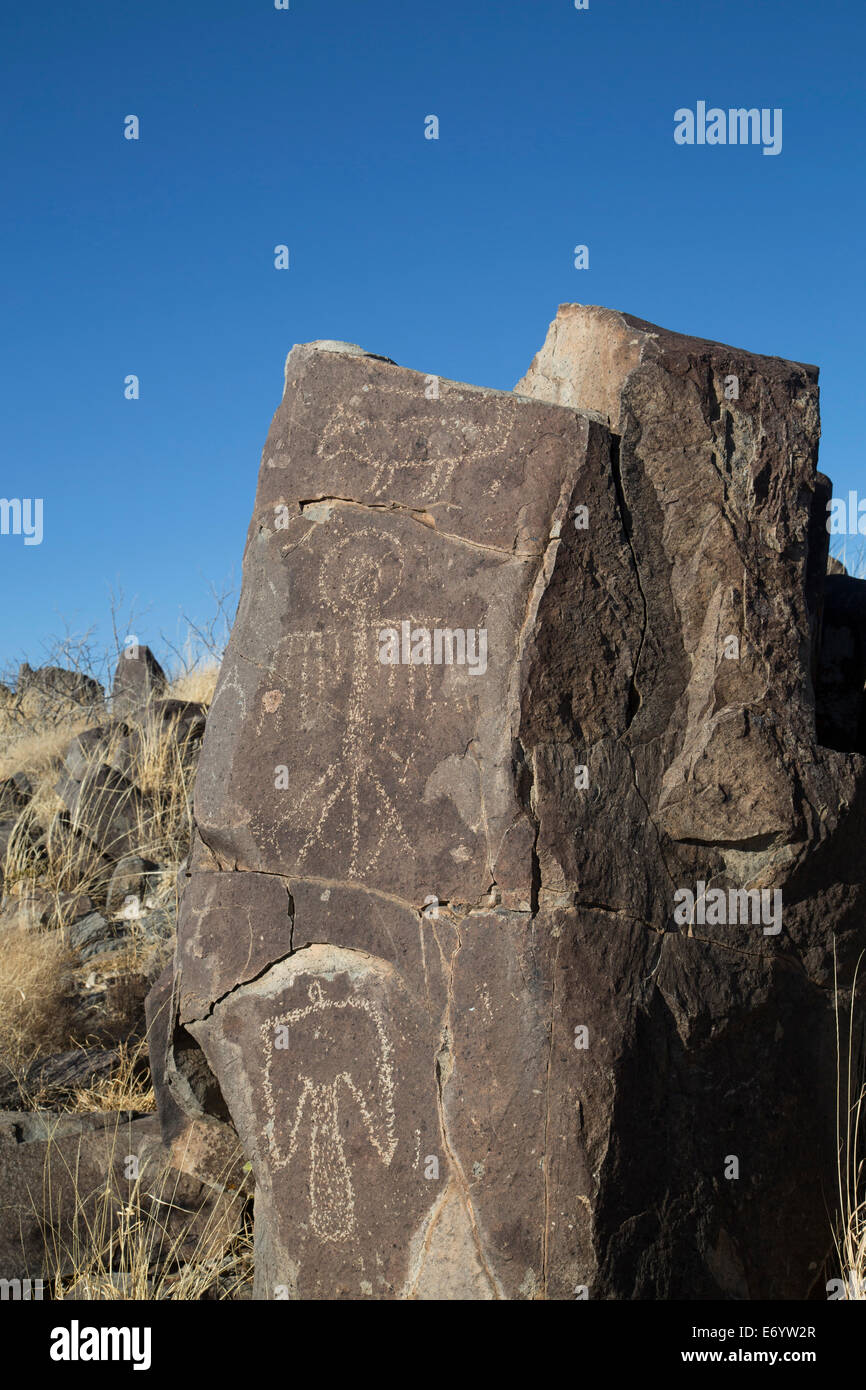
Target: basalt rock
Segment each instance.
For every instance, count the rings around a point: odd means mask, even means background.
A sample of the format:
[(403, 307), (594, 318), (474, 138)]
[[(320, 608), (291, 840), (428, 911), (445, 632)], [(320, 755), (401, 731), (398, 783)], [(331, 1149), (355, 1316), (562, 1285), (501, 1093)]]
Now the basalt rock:
[(146, 799), (137, 786), (107, 764), (94, 762), (86, 770), (80, 783), (67, 776), (62, 776), (55, 787), (70, 816), (76, 832), (84, 837), (110, 860), (118, 861), (134, 852), (140, 839), (142, 825), (147, 822), (148, 811)]
[(0, 815), (11, 817), (16, 817), (27, 805), (32, 795), (32, 786), (27, 785), (29, 780), (21, 773), (0, 781)]
[[(206, 710), (202, 703), (152, 698), (149, 673), (159, 669), (147, 648), (140, 648), (138, 656), (121, 656), (115, 681), (115, 704), (123, 710), (126, 718), (111, 719), (79, 733), (63, 751), (63, 768), (54, 787), (63, 804), (62, 820), (51, 827), (52, 836), (61, 837), (67, 824), (76, 838), (84, 842), (86, 854), (103, 856), (110, 865), (131, 856), (156, 811), (152, 800), (139, 785), (143, 768), (159, 747), (165, 755), (180, 759), (191, 778), (206, 724)], [(22, 796), (22, 789), (11, 782), (0, 784), (0, 811), (14, 795)]]
[[(145, 1261), (163, 1298), (183, 1276), (183, 1265), (198, 1266), (199, 1276), (191, 1280), (197, 1298), (219, 1297), (221, 1265), (225, 1251), (240, 1228), (246, 1199), (245, 1175), (231, 1145), (232, 1136), (195, 1126), (171, 1149), (162, 1144), (156, 1117), (131, 1113), (76, 1115), (0, 1110), (0, 1262), (4, 1280), (44, 1281), (44, 1291), (36, 1283), (23, 1297), (96, 1300), (115, 1295), (110, 1283), (129, 1281), (136, 1292), (142, 1288)], [(116, 1244), (120, 1273), (112, 1273), (111, 1258), (81, 1259), (81, 1247), (92, 1233), (106, 1245)], [(132, 1220), (135, 1232), (135, 1276), (127, 1268), (132, 1247), (121, 1238)], [(202, 1292), (201, 1270), (209, 1265), (213, 1272), (210, 1288)]]
[(40, 1105), (61, 1107), (79, 1089), (89, 1087), (110, 1075), (118, 1067), (119, 1053), (100, 1047), (80, 1047), (67, 1052), (51, 1055), (32, 1062), (22, 1076), (3, 1076), (0, 1082), (0, 1107), (5, 1108), (15, 1104), (22, 1096), (38, 1096)]
[(20, 666), (15, 691), (15, 709), (19, 718), (38, 718), (45, 722), (59, 722), (71, 714), (84, 713), (103, 707), (104, 691), (99, 682), (82, 672), (50, 665), (33, 668), (26, 662)]
[(125, 936), (118, 928), (117, 924), (106, 921), (98, 912), (93, 911), (75, 920), (68, 929), (67, 936), (70, 948), (75, 952), (82, 963), (94, 956), (111, 953), (125, 948), (127, 944)]
[(847, 985), (863, 943), (866, 781), (852, 713), (822, 669), (826, 627), (849, 624), (857, 603), (826, 588), (828, 482), (817, 471), (817, 369), (676, 335), (612, 311), (565, 305), (517, 395), (430, 378), (340, 343), (307, 344), (288, 355), (285, 392), (265, 447), (246, 550), (240, 606), (209, 717), (194, 795), (198, 831), (183, 889), (173, 981), (160, 982), (159, 1076), (171, 1125), (227, 1106), (256, 1176), (257, 1298), (801, 1299), (822, 1286), (836, 1169), (833, 967)]
[(112, 688), (112, 711), (115, 716), (137, 712), (144, 708), (151, 699), (161, 696), (167, 687), (167, 679), (162, 667), (148, 647), (132, 644), (125, 648), (119, 658), (115, 671)]
[(120, 860), (112, 875), (107, 896), (107, 909), (109, 913), (116, 913), (126, 909), (128, 916), (140, 916), (141, 905), (147, 901), (147, 895), (158, 877), (159, 871), (158, 866), (155, 862), (136, 855), (130, 855)]

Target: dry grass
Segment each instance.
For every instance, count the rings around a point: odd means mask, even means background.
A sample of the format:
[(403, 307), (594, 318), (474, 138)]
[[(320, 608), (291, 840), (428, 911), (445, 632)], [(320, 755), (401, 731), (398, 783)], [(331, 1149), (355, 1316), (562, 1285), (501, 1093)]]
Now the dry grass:
[[(122, 852), (154, 861), (164, 870), (159, 882), (150, 885), (145, 909), (174, 906), (176, 869), (187, 853), (191, 831), (191, 792), (197, 754), (151, 707), (110, 730), (110, 744), (92, 752), (90, 765), (109, 764), (130, 786), (120, 783), (110, 808), (88, 773), (75, 781), (83, 788), (71, 815), (55, 790), (69, 743), (86, 729), (109, 729), (112, 715), (102, 705), (67, 710), (35, 696), (32, 706), (0, 689), (0, 780), (25, 771), (36, 789), (25, 810), (9, 813), (16, 821), (2, 862), (4, 903), (0, 926), (0, 1072), (24, 1084), (33, 1063), (86, 1041), (73, 1035), (72, 995), (78, 974), (61, 929), (72, 919), (72, 901), (85, 897), (104, 913), (108, 866), (90, 836), (100, 840), (108, 809), (112, 823), (124, 820)], [(57, 1299), (190, 1299), (247, 1297), (252, 1276), (252, 1238), (241, 1181), (236, 1177), (199, 1212), (187, 1177), (153, 1156), (133, 1183), (120, 1178), (114, 1153), (95, 1183), (79, 1183), (76, 1162), (65, 1163), (66, 1146), (48, 1145), (54, 1156), (45, 1166), (46, 1185), (36, 1214), (46, 1235), (45, 1274)], [(143, 1042), (137, 1036), (119, 1047), (113, 1072), (65, 1093), (64, 1112), (117, 1117), (116, 1133), (106, 1133), (107, 1152), (125, 1130), (125, 1116), (155, 1110), (155, 1099)], [(164, 948), (172, 916), (138, 927), (134, 900), (127, 915), (128, 948), (111, 954), (106, 986), (142, 978), (142, 969)], [(169, 685), (168, 698), (209, 706), (220, 669), (215, 661), (194, 665)], [(21, 1105), (34, 1108), (47, 1104), (46, 1096), (21, 1092)], [(57, 1186), (51, 1190), (52, 1166)]]
[(202, 665), (175, 679), (171, 682), (168, 693), (171, 698), (202, 703), (208, 707), (212, 701), (220, 668), (216, 662)]
[(68, 992), (72, 961), (61, 934), (53, 931), (35, 931), (9, 924), (0, 934), (0, 1058), (8, 1069), (19, 1075), (37, 1057), (64, 1050), (69, 1044), (69, 1019), (65, 999)]
[[(0, 722), (0, 766), (3, 776), (26, 771), (36, 788), (27, 806), (17, 813), (2, 863), (3, 915), (0, 919), (0, 1073), (23, 1079), (32, 1062), (84, 1040), (70, 1035), (70, 1007), (64, 1002), (72, 992), (74, 964), (64, 943), (63, 930), (84, 899), (104, 913), (111, 867), (87, 830), (108, 817), (123, 825), (124, 843), (114, 845), (115, 855), (133, 853), (164, 867), (147, 906), (174, 908), (176, 869), (188, 852), (192, 826), (191, 800), (197, 750), (184, 741), (177, 723), (172, 727), (151, 706), (109, 730), (110, 717), (102, 707), (61, 719), (49, 708), (42, 728)], [(104, 728), (108, 742), (92, 752), (91, 767), (107, 763), (124, 779), (110, 801), (87, 774), (73, 815), (68, 813), (54, 786), (65, 773), (62, 759), (68, 745), (85, 728)], [(154, 1101), (150, 1086), (139, 1079), (132, 1054), (123, 1057), (116, 1075), (75, 1097), (74, 1108), (95, 1110), (150, 1109)], [(143, 921), (129, 921), (129, 950), (115, 953), (116, 970), (147, 971), (166, 946)], [(174, 685), (172, 696), (206, 703), (213, 691), (217, 667), (195, 669)], [(24, 1103), (38, 1106), (40, 1098), (27, 1096)]]
[(132, 778), (146, 799), (147, 812), (138, 816), (137, 837), (140, 847), (137, 852), (159, 863), (178, 863), (187, 855), (192, 829), (192, 786), (196, 761), (190, 757), (190, 751), (179, 738), (171, 736), (165, 726), (145, 717), (138, 726), (139, 740)]
[[(85, 782), (74, 816), (67, 819), (54, 786), (63, 772), (61, 755), (81, 726), (69, 724), (62, 733), (57, 729), (14, 742), (5, 754), (7, 766), (30, 773), (37, 787), (30, 804), (18, 815), (2, 867), (5, 893), (25, 894), (38, 884), (41, 895), (49, 902), (51, 920), (63, 921), (63, 901), (71, 895), (86, 895), (99, 905), (107, 889), (105, 858), (86, 832), (106, 806), (105, 793)], [(131, 852), (162, 865), (177, 865), (187, 856), (192, 826), (192, 786), (197, 756), (179, 735), (177, 721), (170, 725), (146, 709), (134, 720), (126, 720), (132, 735), (126, 739), (122, 729), (113, 729), (107, 747), (93, 756), (94, 764), (105, 763), (119, 770), (129, 788), (112, 794), (111, 813), (120, 822), (127, 817), (135, 823), (122, 831), (124, 843), (113, 846), (115, 855)]]
[(118, 1047), (118, 1064), (110, 1076), (97, 1078), (91, 1086), (76, 1089), (64, 1109), (76, 1113), (113, 1113), (133, 1111), (139, 1113), (155, 1111), (156, 1105), (153, 1085), (149, 1070), (141, 1065), (147, 1054), (145, 1039), (123, 1044)]
[(22, 731), (18, 725), (4, 727), (0, 721), (0, 781), (19, 771), (26, 771), (37, 778), (52, 773), (59, 763), (65, 748), (76, 735), (97, 722), (93, 716), (76, 715), (61, 725)]
[(866, 1080), (864, 1076), (863, 1059), (854, 1025), (856, 992), (860, 961), (858, 961), (851, 992), (850, 1011), (844, 1053), (840, 1033), (838, 986), (836, 981), (837, 1089), (836, 1096), (837, 1130), (839, 1136), (838, 1165), (839, 1228), (835, 1235), (836, 1249), (847, 1300), (866, 1301), (866, 1174), (864, 1170), (864, 1142), (866, 1138)]
[[(37, 777), (55, 772), (61, 761), (63, 752), (71, 740), (86, 729), (105, 724), (110, 716), (103, 707), (74, 708), (51, 719), (42, 717), (41, 711), (35, 709), (29, 720), (10, 719), (0, 702), (0, 782), (18, 771), (25, 771)], [(198, 666), (170, 680), (166, 697), (210, 706), (220, 669), (216, 662)]]
[[(58, 1236), (59, 1220), (46, 1222), (45, 1275), (55, 1299), (96, 1300), (226, 1300), (249, 1295), (253, 1271), (253, 1246), (250, 1222), (234, 1171), (220, 1175), (229, 1192), (218, 1193), (206, 1218), (196, 1220), (178, 1190), (183, 1178), (177, 1169), (165, 1168), (153, 1182), (146, 1163), (120, 1201), (111, 1161), (107, 1164), (104, 1188), (89, 1199), (82, 1198), (76, 1181), (75, 1202), (65, 1239)], [(42, 1204), (44, 1213), (52, 1213), (55, 1207), (49, 1178)]]

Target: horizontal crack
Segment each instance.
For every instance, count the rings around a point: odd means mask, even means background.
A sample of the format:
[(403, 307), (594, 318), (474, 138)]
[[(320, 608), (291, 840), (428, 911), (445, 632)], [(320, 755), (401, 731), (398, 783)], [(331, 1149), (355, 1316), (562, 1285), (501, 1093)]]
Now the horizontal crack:
[[(536, 559), (543, 555), (549, 540), (537, 550), (527, 551), (512, 549), (472, 540), (464, 536), (440, 529), (429, 508), (390, 501), (364, 503), (351, 498), (321, 495), (313, 498), (298, 500), (296, 504), (302, 514), (305, 507), (324, 503), (358, 508), (365, 511), (377, 511), (381, 512), (396, 511), (406, 514), (409, 518), (445, 539), (476, 549), (501, 555), (509, 559), (522, 561)], [(432, 508), (443, 504), (431, 503)]]
[[(221, 866), (214, 870), (203, 869), (199, 872), (219, 872), (258, 875), (277, 878), (285, 884), (290, 895), (292, 885), (307, 884), (317, 887), (340, 888), (359, 892), (389, 902), (406, 909), (416, 916), (424, 915), (425, 907), (395, 894), (352, 880), (334, 879), (309, 875), (299, 876), (290, 872), (281, 873), (260, 868), (240, 867), (236, 861), (230, 868)], [(472, 904), (454, 903), (439, 899), (438, 908), (459, 921), (471, 915), (486, 913), (500, 913), (507, 916), (520, 911), (516, 909), (505, 909), (483, 902), (490, 892), (488, 888), (479, 892), (478, 900)], [(202, 842), (219, 863), (218, 853), (209, 845), (199, 826), (198, 828)], [(435, 896), (431, 890), (430, 897)]]

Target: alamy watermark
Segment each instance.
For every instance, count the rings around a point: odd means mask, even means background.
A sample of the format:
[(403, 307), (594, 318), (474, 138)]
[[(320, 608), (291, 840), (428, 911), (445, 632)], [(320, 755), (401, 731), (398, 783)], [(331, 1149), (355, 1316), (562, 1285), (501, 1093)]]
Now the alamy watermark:
[(827, 515), (826, 529), (830, 535), (866, 535), (866, 498), (860, 500), (856, 491), (850, 490), (846, 499), (832, 497), (827, 504)]
[(117, 1361), (131, 1362), (135, 1371), (150, 1369), (152, 1331), (150, 1327), (128, 1326), (108, 1327), (82, 1326), (77, 1319), (72, 1319), (69, 1327), (59, 1326), (52, 1329), (49, 1356), (54, 1361)]
[(10, 1279), (0, 1277), (0, 1301), (42, 1301), (44, 1293), (44, 1283), (42, 1279), (33, 1280), (16, 1278)]
[(39, 498), (8, 499), (0, 497), (0, 535), (24, 535), (24, 545), (38, 545), (42, 543), (43, 535), (43, 499)]
[(403, 620), (398, 631), (396, 627), (381, 628), (378, 632), (379, 649), (378, 660), (382, 665), (444, 665), (467, 666), (470, 675), (483, 675), (487, 668), (487, 629), (413, 628), (411, 622)]
[(723, 925), (728, 924), (763, 925), (763, 935), (778, 935), (782, 926), (782, 891), (778, 889), (728, 889), (716, 888), (707, 890), (705, 882), (698, 880), (695, 891), (687, 888), (677, 889), (674, 895), (674, 921), (679, 925)]
[(674, 139), (678, 145), (763, 145), (763, 155), (778, 155), (782, 150), (783, 108), (728, 108), (708, 107), (706, 101), (698, 101), (694, 111), (690, 108), (679, 108), (674, 115), (675, 124)]

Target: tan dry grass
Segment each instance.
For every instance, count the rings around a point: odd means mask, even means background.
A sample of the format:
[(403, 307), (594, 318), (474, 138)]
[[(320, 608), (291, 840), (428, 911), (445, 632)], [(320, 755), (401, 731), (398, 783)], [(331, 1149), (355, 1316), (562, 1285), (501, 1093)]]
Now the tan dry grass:
[[(45, 1268), (54, 1299), (199, 1301), (204, 1296), (227, 1300), (249, 1293), (253, 1274), (253, 1243), (249, 1220), (237, 1220), (243, 1204), (240, 1195), (223, 1203), (216, 1201), (189, 1250), (189, 1224), (181, 1221), (172, 1233), (167, 1220), (171, 1212), (188, 1210), (177, 1198), (181, 1175), (178, 1169), (166, 1169), (154, 1186), (143, 1169), (136, 1178), (122, 1203), (112, 1181), (112, 1162), (107, 1163), (105, 1186), (94, 1198), (84, 1199), (76, 1181), (76, 1198), (67, 1240), (57, 1237), (57, 1223), (49, 1220), (55, 1204), (48, 1181), (39, 1215), (46, 1233)], [(234, 1169), (219, 1176), (218, 1181), (237, 1187)]]
[(138, 818), (137, 837), (140, 846), (137, 852), (159, 863), (178, 863), (186, 856), (192, 831), (192, 785), (195, 768), (186, 748), (175, 738), (168, 736), (168, 728), (152, 719), (146, 718), (139, 724), (139, 739), (132, 779), (147, 799), (148, 812)]
[[(8, 738), (2, 755), (6, 772), (27, 771), (36, 784), (35, 796), (17, 818), (2, 867), (6, 925), (0, 924), (0, 1071), (23, 1079), (31, 1062), (74, 1044), (66, 1000), (70, 992), (73, 963), (59, 928), (67, 924), (70, 901), (86, 896), (98, 907), (104, 902), (108, 876), (102, 855), (85, 834), (76, 834), (76, 822), (88, 823), (86, 804), (72, 819), (72, 833), (57, 816), (63, 805), (54, 789), (65, 747), (82, 729), (97, 724), (95, 714)], [(186, 856), (191, 830), (191, 792), (195, 758), (171, 737), (164, 723), (144, 711), (130, 743), (135, 761), (128, 778), (145, 793), (135, 829), (133, 852), (168, 867), (158, 896), (161, 905), (173, 905), (176, 866)], [(120, 1065), (118, 1074), (75, 1099), (76, 1109), (148, 1109), (153, 1104), (152, 1091), (133, 1076), (134, 1063)], [(140, 939), (132, 922), (129, 968), (149, 959), (160, 944)], [(198, 694), (205, 694), (214, 677), (199, 672)], [(122, 751), (116, 747), (106, 755), (110, 761)], [(27, 1103), (38, 1105), (39, 1097), (29, 1097)], [(41, 930), (42, 923), (49, 923), (55, 930)]]
[(96, 1079), (91, 1086), (76, 1089), (64, 1109), (74, 1113), (153, 1112), (156, 1106), (153, 1084), (149, 1071), (142, 1071), (141, 1062), (147, 1051), (145, 1040), (119, 1044), (117, 1066), (109, 1076)]
[(18, 1075), (37, 1057), (61, 1051), (69, 1044), (69, 1017), (65, 999), (68, 993), (72, 961), (61, 934), (53, 931), (35, 931), (9, 924), (0, 934), (0, 1058), (5, 1066)]
[[(5, 892), (25, 892), (38, 883), (41, 893), (51, 901), (55, 920), (62, 918), (62, 902), (70, 895), (85, 894), (98, 903), (107, 889), (102, 855), (78, 829), (88, 824), (93, 804), (85, 797), (71, 820), (71, 835), (53, 818), (63, 805), (54, 789), (60, 770), (60, 758), (67, 744), (81, 729), (80, 723), (16, 741), (5, 753), (9, 770), (27, 770), (37, 783), (33, 801), (19, 815), (2, 868)], [(145, 795), (140, 801), (131, 790), (128, 801), (135, 806), (134, 853), (160, 864), (177, 865), (187, 856), (192, 826), (192, 785), (196, 762), (189, 749), (171, 735), (170, 728), (146, 709), (133, 723), (132, 766), (125, 769), (127, 780)], [(94, 758), (124, 768), (123, 733), (115, 732), (108, 749)], [(39, 849), (33, 846), (47, 826), (47, 845)], [(117, 809), (123, 811), (123, 797), (118, 798)], [(199, 694), (207, 693), (199, 683)]]
[[(0, 782), (18, 771), (25, 771), (33, 775), (54, 774), (61, 761), (64, 750), (74, 737), (86, 729), (107, 723), (110, 715), (98, 705), (89, 710), (72, 711), (60, 722), (36, 723), (24, 726), (5, 717), (0, 705)], [(170, 681), (167, 693), (169, 698), (202, 704), (207, 707), (212, 701), (220, 669), (218, 664), (207, 664), (195, 668)]]
[(21, 732), (20, 725), (0, 729), (0, 781), (19, 771), (25, 771), (37, 777), (54, 773), (61, 760), (63, 750), (77, 734), (99, 722), (94, 713), (89, 716), (77, 715), (60, 724)]
[(212, 701), (220, 668), (218, 664), (214, 663), (199, 666), (171, 681), (168, 693), (171, 698), (199, 703), (209, 706)]
[(862, 955), (854, 973), (846, 1040), (840, 1036), (838, 985), (836, 980), (837, 1083), (836, 1098), (838, 1144), (838, 1229), (834, 1235), (839, 1266), (845, 1285), (845, 1300), (866, 1301), (866, 1180), (864, 1150), (866, 1139), (866, 1078), (863, 1074), (863, 1063), (858, 1051), (854, 1022), (857, 981)]

